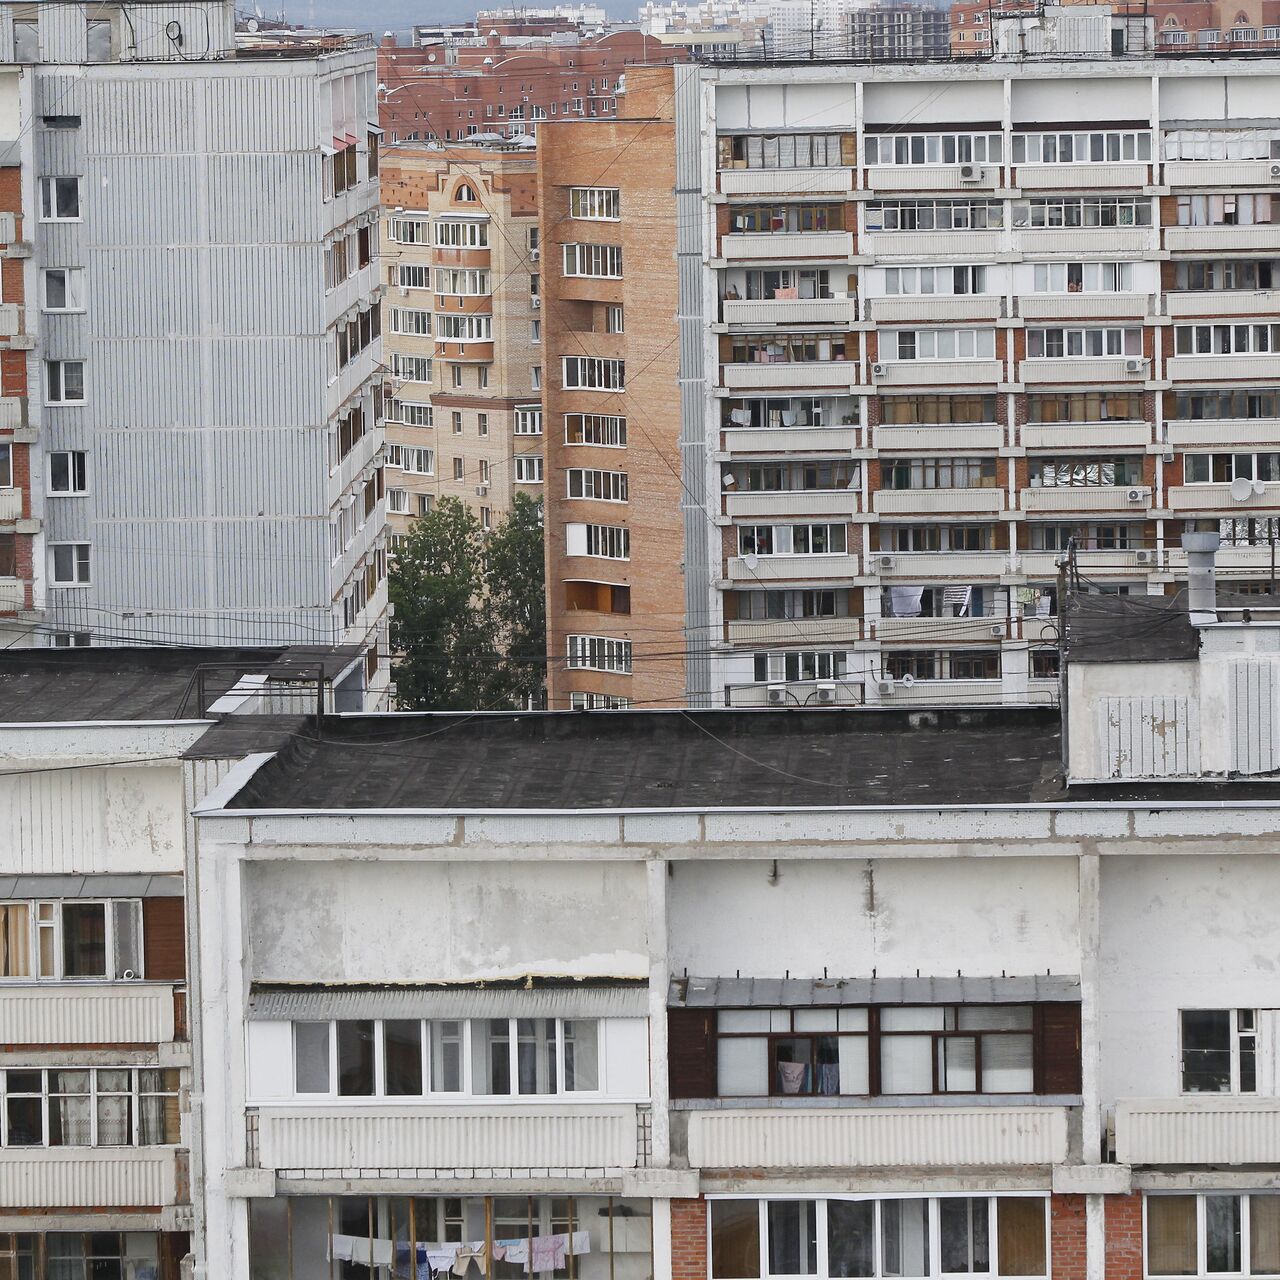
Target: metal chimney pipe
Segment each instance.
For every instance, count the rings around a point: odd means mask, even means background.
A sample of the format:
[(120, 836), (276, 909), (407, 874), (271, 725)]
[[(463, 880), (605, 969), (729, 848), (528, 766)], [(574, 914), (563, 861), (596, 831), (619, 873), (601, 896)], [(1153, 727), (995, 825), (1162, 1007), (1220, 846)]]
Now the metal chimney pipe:
[(1187, 555), (1188, 567), (1188, 608), (1193, 624), (1208, 624), (1216, 621), (1216, 592), (1215, 555), (1221, 541), (1219, 533), (1215, 532), (1183, 533), (1182, 546)]

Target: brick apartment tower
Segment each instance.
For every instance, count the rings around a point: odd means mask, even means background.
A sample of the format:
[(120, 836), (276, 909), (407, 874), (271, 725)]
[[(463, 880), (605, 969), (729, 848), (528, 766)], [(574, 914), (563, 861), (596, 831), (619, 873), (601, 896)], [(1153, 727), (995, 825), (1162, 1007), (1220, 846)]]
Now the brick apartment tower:
[(543, 128), (538, 143), (543, 280), (544, 390), (549, 707), (677, 706), (685, 702), (685, 652), (678, 368), (673, 89), (670, 67), (629, 69), (618, 120), (562, 123)]
[(414, 143), (386, 148), (384, 163), (384, 269), (388, 289), (385, 347), (395, 390), (387, 411), (388, 522), (393, 539), (403, 537), (414, 519), (443, 497), (461, 498), (489, 528), (507, 512), (517, 491), (538, 499), (542, 490), (541, 408), (538, 385), (542, 360), (536, 201), (536, 162), (528, 149), (490, 150), (461, 146), (440, 152)]

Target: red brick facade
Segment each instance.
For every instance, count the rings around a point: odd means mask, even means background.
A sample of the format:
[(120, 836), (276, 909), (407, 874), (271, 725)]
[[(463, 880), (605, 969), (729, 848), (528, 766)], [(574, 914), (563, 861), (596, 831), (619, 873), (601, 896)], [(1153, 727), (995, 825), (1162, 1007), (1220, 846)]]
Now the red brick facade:
[[(29, 520), (32, 514), (30, 445), (15, 442), (13, 429), (0, 427), (0, 445), (9, 445), (12, 487), (18, 491), (17, 520)], [(0, 537), (13, 540), (16, 579), (21, 585), (21, 609), (31, 609), (33, 602), (34, 536), (29, 532), (17, 532), (14, 524), (0, 522)], [(27, 354), (20, 350), (6, 349), (0, 352), (0, 397), (25, 399), (28, 392)], [(0, 212), (14, 215), (14, 241), (23, 239), (20, 168), (14, 166), (0, 168)], [(24, 281), (25, 259), (0, 258), (0, 303), (22, 307), (25, 300)], [(15, 601), (10, 584), (0, 595), (0, 616), (13, 614)], [(8, 573), (7, 565), (1, 572)]]
[(707, 1222), (706, 1201), (702, 1199), (672, 1200), (671, 1207), (672, 1280), (705, 1280), (708, 1275), (707, 1256)]
[(1143, 1210), (1141, 1193), (1135, 1192), (1125, 1196), (1106, 1196), (1105, 1201), (1105, 1280), (1143, 1280), (1143, 1243), (1142, 1238)]

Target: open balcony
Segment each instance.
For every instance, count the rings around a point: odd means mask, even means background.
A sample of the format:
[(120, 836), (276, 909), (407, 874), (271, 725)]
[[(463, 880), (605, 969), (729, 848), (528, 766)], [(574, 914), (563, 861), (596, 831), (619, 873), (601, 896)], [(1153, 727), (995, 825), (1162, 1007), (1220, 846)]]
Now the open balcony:
[(843, 194), (853, 190), (853, 170), (849, 168), (831, 168), (741, 169), (728, 169), (719, 171), (719, 188), (721, 193), (727, 195)]
[(1266, 1165), (1274, 1162), (1276, 1149), (1280, 1149), (1280, 1098), (1199, 1095), (1155, 1100), (1123, 1100), (1116, 1103), (1115, 1126), (1117, 1160), (1128, 1165), (1217, 1166)]
[(688, 1160), (691, 1167), (706, 1169), (884, 1168), (1047, 1167), (1066, 1160), (1068, 1139), (1067, 1108), (1050, 1106), (965, 1107), (786, 1109), (747, 1108), (692, 1112), (688, 1120)]

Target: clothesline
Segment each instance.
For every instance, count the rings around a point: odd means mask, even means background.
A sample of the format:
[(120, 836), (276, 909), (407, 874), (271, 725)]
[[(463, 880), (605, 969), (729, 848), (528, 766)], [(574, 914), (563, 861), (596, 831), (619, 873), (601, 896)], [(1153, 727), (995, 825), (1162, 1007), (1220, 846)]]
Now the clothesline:
[[(392, 1266), (396, 1276), (413, 1275), (414, 1280), (431, 1280), (433, 1273), (450, 1272), (456, 1277), (465, 1277), (474, 1262), (483, 1277), (488, 1272), (489, 1244), (483, 1240), (464, 1242), (414, 1242), (413, 1273), (409, 1273), (410, 1249), (407, 1241), (332, 1233), (329, 1238), (328, 1255), (330, 1259), (355, 1262), (368, 1266)], [(591, 1238), (588, 1229), (573, 1232), (494, 1240), (492, 1244), (492, 1261), (518, 1265), (534, 1272), (554, 1271), (563, 1268), (567, 1257), (591, 1252)]]

